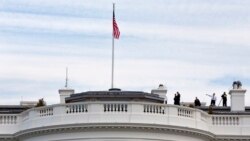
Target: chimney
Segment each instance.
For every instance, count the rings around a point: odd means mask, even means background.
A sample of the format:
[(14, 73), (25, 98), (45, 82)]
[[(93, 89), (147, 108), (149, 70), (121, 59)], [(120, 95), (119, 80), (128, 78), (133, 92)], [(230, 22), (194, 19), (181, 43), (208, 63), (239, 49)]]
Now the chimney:
[(65, 102), (65, 98), (71, 96), (69, 95), (74, 94), (74, 89), (64, 88), (63, 89), (59, 89), (60, 100), (60, 104), (64, 104)]
[(156, 89), (152, 89), (151, 93), (153, 94), (157, 94), (161, 97), (165, 99), (166, 99), (167, 89), (163, 84), (160, 84), (158, 88)]
[(237, 112), (244, 111), (245, 111), (245, 97), (246, 89), (242, 89), (242, 85), (240, 81), (234, 81), (232, 87), (233, 87), (229, 92), (229, 93), (231, 96), (231, 111)]

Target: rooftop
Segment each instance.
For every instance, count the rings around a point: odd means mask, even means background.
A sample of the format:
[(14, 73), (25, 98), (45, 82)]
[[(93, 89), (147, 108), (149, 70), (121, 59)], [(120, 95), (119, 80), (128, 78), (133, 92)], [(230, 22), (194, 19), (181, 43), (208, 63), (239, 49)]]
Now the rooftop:
[(156, 94), (155, 94), (138, 91), (123, 91), (119, 89), (111, 89), (108, 91), (89, 91), (80, 93), (72, 94), (68, 97), (65, 99), (66, 103), (80, 102), (91, 101), (136, 101), (147, 102), (162, 103), (164, 102), (164, 98), (158, 96), (160, 95)]

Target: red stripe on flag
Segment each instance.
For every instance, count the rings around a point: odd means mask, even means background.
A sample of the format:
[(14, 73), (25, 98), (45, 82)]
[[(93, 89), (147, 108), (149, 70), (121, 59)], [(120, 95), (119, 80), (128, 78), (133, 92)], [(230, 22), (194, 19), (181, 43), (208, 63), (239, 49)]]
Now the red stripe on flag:
[(120, 33), (118, 26), (115, 19), (115, 13), (113, 10), (113, 37), (117, 39), (119, 39)]

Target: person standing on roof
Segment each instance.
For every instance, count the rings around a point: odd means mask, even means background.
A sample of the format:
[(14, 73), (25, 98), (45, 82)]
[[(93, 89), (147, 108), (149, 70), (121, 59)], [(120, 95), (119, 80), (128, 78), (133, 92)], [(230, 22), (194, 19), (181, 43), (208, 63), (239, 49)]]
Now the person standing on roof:
[(227, 96), (226, 92), (224, 92), (221, 97), (222, 97), (223, 105), (223, 107), (227, 107)]
[(200, 100), (196, 97), (194, 103), (195, 106), (201, 106)]
[(215, 93), (212, 94), (214, 95), (211, 95), (207, 94), (207, 96), (211, 97), (211, 101), (210, 106), (215, 106), (216, 100), (217, 99)]

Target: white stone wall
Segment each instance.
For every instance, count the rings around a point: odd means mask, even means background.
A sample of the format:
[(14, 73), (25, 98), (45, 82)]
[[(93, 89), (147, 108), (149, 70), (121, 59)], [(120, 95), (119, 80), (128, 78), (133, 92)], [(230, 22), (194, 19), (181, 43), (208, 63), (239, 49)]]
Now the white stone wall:
[(138, 129), (134, 130), (129, 128), (127, 129), (120, 129), (116, 130), (112, 129), (103, 129), (100, 131), (101, 129), (97, 129), (93, 131), (72, 132), (55, 134), (40, 135), (36, 135), (24, 138), (19, 141), (73, 141), (208, 141), (210, 140), (199, 136), (189, 135), (181, 135), (183, 134), (177, 132), (175, 133), (168, 133), (163, 131), (151, 130), (146, 130)]
[[(31, 109), (17, 115), (0, 115), (0, 140), (6, 136), (12, 136), (24, 141), (31, 141), (41, 140), (47, 138), (46, 140), (61, 137), (65, 134), (71, 134), (70, 137), (82, 140), (98, 140), (105, 139), (104, 135), (109, 136), (108, 140), (112, 139), (113, 135), (117, 135), (121, 139), (142, 140), (141, 136), (145, 140), (183, 140), (183, 138), (192, 140), (206, 140), (210, 138), (219, 137), (228, 138), (233, 137), (237, 138), (250, 139), (250, 115), (210, 115), (198, 109), (172, 105), (135, 102), (87, 102), (85, 103), (61, 104)], [(96, 134), (89, 138), (83, 138), (89, 134)], [(100, 135), (103, 136), (99, 138), (94, 138)], [(110, 129), (115, 129), (111, 133)], [(136, 133), (136, 137), (131, 136)], [(84, 137), (77, 136), (80, 135), (84, 135)], [(151, 138), (147, 136), (151, 134)], [(98, 135), (96, 131), (100, 132)], [(66, 141), (68, 136), (65, 137)], [(106, 132), (110, 132), (107, 135)]]

